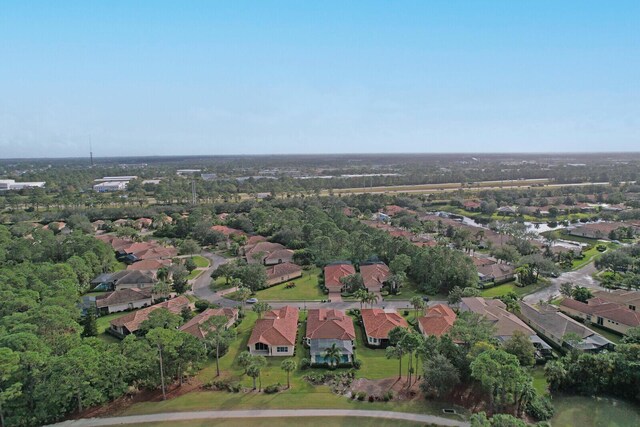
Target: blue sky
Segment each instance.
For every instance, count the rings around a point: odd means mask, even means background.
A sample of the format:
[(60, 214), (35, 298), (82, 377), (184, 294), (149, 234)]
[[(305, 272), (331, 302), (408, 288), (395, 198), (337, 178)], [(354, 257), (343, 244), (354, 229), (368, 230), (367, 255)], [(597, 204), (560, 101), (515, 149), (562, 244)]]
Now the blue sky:
[(1, 1), (0, 8), (0, 157), (53, 157), (86, 155), (90, 139), (96, 156), (155, 155), (396, 152), (638, 151), (640, 144), (640, 1), (361, 1), (73, 1)]

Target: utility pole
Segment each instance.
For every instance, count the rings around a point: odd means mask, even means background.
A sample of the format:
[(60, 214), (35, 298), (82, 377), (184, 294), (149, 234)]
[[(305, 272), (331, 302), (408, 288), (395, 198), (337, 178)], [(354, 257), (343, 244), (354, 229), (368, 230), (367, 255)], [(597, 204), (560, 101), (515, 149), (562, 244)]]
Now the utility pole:
[(94, 165), (92, 149), (92, 143), (91, 136), (89, 137), (90, 141), (90, 164), (92, 168)]

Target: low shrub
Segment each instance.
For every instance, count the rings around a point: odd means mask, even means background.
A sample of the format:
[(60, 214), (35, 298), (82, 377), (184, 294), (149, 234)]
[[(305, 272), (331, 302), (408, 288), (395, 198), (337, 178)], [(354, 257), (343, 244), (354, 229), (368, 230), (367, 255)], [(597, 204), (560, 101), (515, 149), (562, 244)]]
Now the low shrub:
[(367, 396), (367, 393), (362, 391), (357, 393), (357, 400), (362, 401), (364, 401)]
[(303, 370), (304, 370), (310, 367), (311, 364), (309, 359), (307, 358), (303, 358), (300, 362), (300, 369)]
[(553, 417), (555, 411), (553, 405), (551, 401), (548, 397), (544, 396), (537, 396), (529, 402), (526, 407), (526, 413), (537, 420), (542, 421), (546, 421)]
[(210, 305), (208, 301), (204, 300), (197, 300), (194, 305), (197, 311), (202, 312), (208, 308), (209, 308)]
[(360, 369), (362, 365), (362, 361), (359, 359), (355, 359), (353, 362), (353, 368), (356, 369)]
[(383, 399), (386, 403), (387, 402), (391, 400), (392, 400), (393, 396), (393, 391), (390, 390), (383, 394)]
[(370, 402), (374, 402), (375, 399), (373, 395), (369, 395), (368, 397), (368, 401)]
[(280, 391), (282, 386), (280, 385), (282, 384), (279, 383), (275, 384), (269, 385), (264, 388), (264, 393), (268, 394), (272, 394), (276, 393)]

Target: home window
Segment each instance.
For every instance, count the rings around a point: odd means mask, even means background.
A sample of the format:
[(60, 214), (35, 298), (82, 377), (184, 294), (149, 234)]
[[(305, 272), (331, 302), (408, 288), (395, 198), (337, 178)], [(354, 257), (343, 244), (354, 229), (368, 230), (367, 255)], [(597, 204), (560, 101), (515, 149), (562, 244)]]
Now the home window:
[(277, 347), (276, 351), (279, 353), (284, 353), (288, 352), (288, 347)]
[(629, 305), (629, 308), (634, 311), (636, 311), (636, 306), (634, 305)]
[(268, 350), (268, 345), (259, 342), (255, 344), (255, 350), (261, 351), (265, 351)]

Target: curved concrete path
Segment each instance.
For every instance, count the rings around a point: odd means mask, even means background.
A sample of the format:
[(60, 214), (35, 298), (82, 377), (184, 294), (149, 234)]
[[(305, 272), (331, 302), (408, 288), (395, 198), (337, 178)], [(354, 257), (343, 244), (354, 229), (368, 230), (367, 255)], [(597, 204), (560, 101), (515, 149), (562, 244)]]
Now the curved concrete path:
[(217, 419), (227, 418), (272, 418), (295, 417), (361, 417), (393, 419), (412, 421), (419, 423), (435, 424), (440, 426), (463, 427), (469, 427), (469, 423), (432, 415), (386, 411), (364, 410), (300, 409), (302, 410), (252, 410), (218, 411), (176, 412), (106, 418), (94, 418), (67, 421), (53, 425), (67, 427), (92, 427), (122, 425), (138, 423), (164, 422), (168, 423), (175, 421)]

